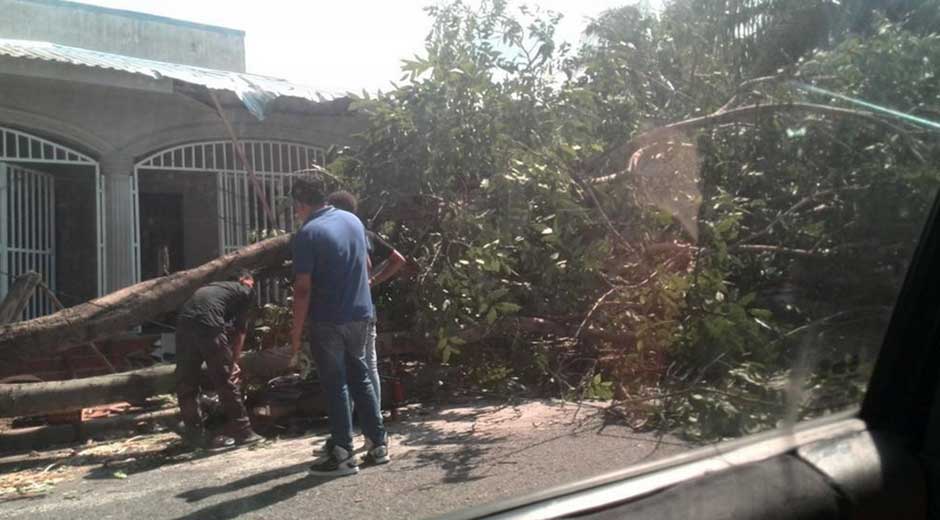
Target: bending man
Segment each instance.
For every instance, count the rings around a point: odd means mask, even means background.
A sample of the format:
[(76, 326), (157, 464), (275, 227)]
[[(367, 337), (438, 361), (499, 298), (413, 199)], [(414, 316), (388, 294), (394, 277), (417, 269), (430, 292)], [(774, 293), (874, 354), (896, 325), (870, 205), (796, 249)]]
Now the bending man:
[[(178, 320), (176, 335), (176, 391), (185, 429), (184, 440), (191, 445), (211, 448), (255, 443), (263, 439), (252, 430), (238, 385), (238, 365), (247, 330), (247, 315), (252, 303), (254, 280), (249, 271), (239, 273), (236, 281), (211, 283), (197, 290), (181, 309)], [(204, 361), (207, 366), (209, 379), (217, 392), (228, 421), (224, 432), (228, 435), (209, 439), (205, 432), (197, 400), (200, 388), (201, 367)]]

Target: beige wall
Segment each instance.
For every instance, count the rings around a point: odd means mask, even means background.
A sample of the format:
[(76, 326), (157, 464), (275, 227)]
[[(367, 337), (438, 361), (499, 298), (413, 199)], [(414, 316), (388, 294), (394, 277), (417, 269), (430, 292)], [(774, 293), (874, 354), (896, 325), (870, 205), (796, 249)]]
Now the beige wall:
[(198, 24), (138, 13), (57, 0), (0, 0), (0, 38), (47, 41), (70, 46), (141, 58), (241, 72), (245, 71), (244, 31)]

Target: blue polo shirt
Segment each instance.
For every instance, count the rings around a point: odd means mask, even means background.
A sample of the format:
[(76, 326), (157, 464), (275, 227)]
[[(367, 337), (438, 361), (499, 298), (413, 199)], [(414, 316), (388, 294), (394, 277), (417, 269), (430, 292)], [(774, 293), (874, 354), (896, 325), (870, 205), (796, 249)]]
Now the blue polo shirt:
[(311, 274), (311, 289), (309, 319), (314, 322), (346, 323), (356, 321), (367, 321), (373, 319), (374, 313), (368, 278), (368, 250), (364, 227), (358, 217), (348, 212), (328, 206), (314, 212), (292, 239), (294, 274)]

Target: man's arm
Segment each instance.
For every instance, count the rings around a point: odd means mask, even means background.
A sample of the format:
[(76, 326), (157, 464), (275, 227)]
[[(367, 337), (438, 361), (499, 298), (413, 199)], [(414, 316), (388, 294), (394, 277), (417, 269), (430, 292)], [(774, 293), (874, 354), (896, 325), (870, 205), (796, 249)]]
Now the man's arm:
[(301, 347), (301, 340), (309, 307), (309, 301), (312, 283), (310, 274), (303, 274), (299, 273), (295, 275), (293, 286), (293, 324), (291, 332), (291, 342), (292, 352), (295, 356), (299, 354)]
[(247, 334), (247, 330), (241, 330), (236, 333), (232, 346), (232, 351), (234, 363), (238, 363), (241, 355), (246, 338)]
[(233, 371), (231, 375), (237, 383), (240, 382), (241, 369), (239, 364), (245, 341), (247, 336), (248, 326), (248, 309), (244, 308), (239, 313), (235, 323), (234, 337), (231, 345), (233, 364)]
[(312, 280), (312, 274), (315, 265), (314, 236), (313, 230), (302, 228), (292, 239), (292, 259), (294, 274), (292, 311), (293, 311), (293, 320), (290, 338), (293, 362), (297, 360), (301, 349), (301, 341), (310, 303)]
[(239, 361), (247, 335), (248, 328), (253, 308), (254, 294), (251, 288), (242, 285), (243, 297), (236, 307), (235, 313), (235, 317), (233, 325), (234, 329), (234, 337), (231, 344), (233, 360), (236, 365)]
[(375, 286), (394, 277), (407, 262), (404, 256), (396, 250), (393, 249), (387, 260), (380, 264), (378, 271), (370, 277), (370, 286)]

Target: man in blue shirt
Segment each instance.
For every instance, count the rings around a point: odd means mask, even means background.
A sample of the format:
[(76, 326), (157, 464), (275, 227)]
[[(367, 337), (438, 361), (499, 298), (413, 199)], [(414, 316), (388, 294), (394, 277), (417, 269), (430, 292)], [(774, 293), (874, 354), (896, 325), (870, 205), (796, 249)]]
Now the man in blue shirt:
[(299, 353), (305, 323), (309, 317), (311, 351), (316, 362), (322, 386), (327, 399), (331, 437), (323, 456), (317, 459), (310, 469), (311, 474), (323, 476), (351, 475), (358, 472), (358, 464), (353, 454), (351, 417), (349, 403), (350, 393), (360, 415), (361, 426), (367, 441), (366, 461), (377, 464), (388, 463), (387, 437), (365, 359), (367, 342), (375, 325), (375, 316), (369, 286), (369, 261), (364, 227), (356, 215), (326, 205), (324, 188), (312, 178), (301, 177), (294, 180), (291, 194), (296, 218), (304, 223), (293, 239), (294, 294), (291, 344), (295, 356)]

